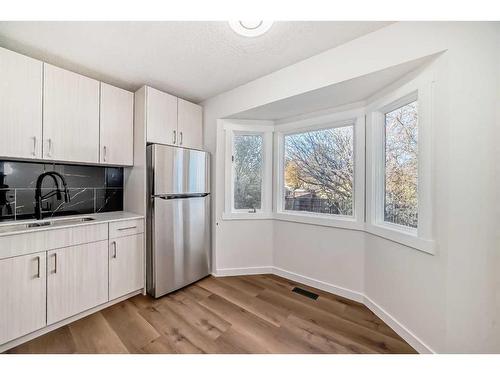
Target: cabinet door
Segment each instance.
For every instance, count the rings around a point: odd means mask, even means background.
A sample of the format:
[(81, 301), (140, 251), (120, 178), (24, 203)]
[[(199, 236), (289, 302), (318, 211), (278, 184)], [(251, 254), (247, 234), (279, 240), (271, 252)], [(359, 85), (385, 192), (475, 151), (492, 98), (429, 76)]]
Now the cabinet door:
[(99, 82), (84, 76), (44, 63), (43, 130), (43, 159), (76, 162), (86, 162), (97, 163), (99, 159)]
[(173, 145), (177, 144), (178, 139), (177, 130), (177, 98), (171, 95), (149, 87), (146, 87), (146, 113), (147, 135), (147, 142)]
[(140, 289), (144, 287), (144, 238), (142, 233), (129, 236), (116, 238), (109, 241), (109, 296), (111, 300)]
[(4, 343), (39, 329), (46, 325), (46, 252), (39, 253), (16, 257), (0, 260), (0, 344)]
[(100, 90), (100, 163), (106, 164), (132, 166), (133, 164), (133, 126), (134, 104), (134, 94), (128, 91), (103, 83), (101, 83)]
[(199, 149), (203, 149), (202, 138), (202, 107), (200, 106), (182, 99), (178, 99), (178, 118), (179, 146), (190, 148)]
[(4, 157), (41, 159), (42, 155), (42, 62), (4, 49), (0, 47), (0, 156)]
[(107, 240), (48, 251), (47, 284), (47, 324), (51, 324), (84, 311), (108, 301), (108, 249)]

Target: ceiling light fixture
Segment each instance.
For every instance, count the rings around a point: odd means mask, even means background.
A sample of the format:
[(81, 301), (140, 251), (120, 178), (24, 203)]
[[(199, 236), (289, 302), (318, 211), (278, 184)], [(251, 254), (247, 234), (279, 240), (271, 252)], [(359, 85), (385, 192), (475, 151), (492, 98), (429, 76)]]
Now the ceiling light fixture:
[(261, 35), (268, 31), (271, 27), (273, 23), (272, 21), (265, 21), (259, 20), (261, 21), (229, 21), (230, 27), (238, 34), (247, 37), (256, 37)]

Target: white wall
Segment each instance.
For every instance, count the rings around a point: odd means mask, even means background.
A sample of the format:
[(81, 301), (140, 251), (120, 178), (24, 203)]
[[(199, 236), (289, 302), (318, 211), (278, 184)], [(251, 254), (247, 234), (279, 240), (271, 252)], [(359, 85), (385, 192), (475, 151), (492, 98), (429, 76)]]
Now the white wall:
[(273, 228), (274, 220), (254, 220), (250, 225), (248, 220), (218, 220), (216, 252), (217, 252), (215, 272), (219, 275), (225, 275), (240, 274), (244, 273), (253, 274), (265, 273), (269, 272), (268, 268), (273, 265), (273, 242), (274, 232)]
[(447, 351), (474, 352), (500, 352), (500, 325), (497, 304), (500, 267), (498, 232), (498, 214), (500, 185), (495, 170), (499, 160), (495, 151), (499, 141), (496, 121), (496, 108), (500, 105), (498, 87), (500, 42), (499, 23), (477, 27), (473, 24), (465, 26), (455, 33), (454, 43), (449, 47), (449, 129), (447, 143), (449, 156), (446, 168), (448, 172), (448, 188), (440, 197), (448, 200), (447, 215), (441, 219), (448, 224), (443, 230), (448, 254), (446, 293), (447, 319)]
[[(500, 27), (498, 23), (450, 23), (406, 22), (392, 25), (205, 101), (205, 139), (207, 148), (217, 155), (214, 183), (215, 203), (214, 218), (219, 224), (214, 234), (214, 255), (218, 269), (268, 266), (274, 266), (317, 280), (364, 294), (432, 350), (439, 352), (500, 352), (500, 315), (499, 202), (497, 195), (500, 190), (499, 171), (498, 131), (494, 122), (499, 120), (499, 44)], [(439, 252), (434, 256), (361, 232), (275, 221), (221, 221), (223, 206), (223, 160), (220, 149), (216, 149), (216, 120), (267, 103), (369, 73), (443, 50), (445, 63), (436, 92), (437, 107), (434, 146), (434, 194), (435, 236)]]
[(443, 253), (433, 256), (370, 234), (366, 234), (366, 242), (365, 285), (364, 294), (397, 320), (404, 327), (411, 332), (425, 345), (435, 352), (446, 352), (445, 344), (446, 332), (445, 321), (446, 317), (445, 268), (445, 257)]
[[(364, 290), (364, 243), (365, 237), (362, 232), (328, 227), (276, 220), (274, 224), (274, 248), (273, 265), (282, 270), (315, 280), (328, 285), (323, 285), (324, 288), (350, 298), (358, 299), (356, 295)], [(332, 286), (339, 287), (344, 290), (335, 290)]]

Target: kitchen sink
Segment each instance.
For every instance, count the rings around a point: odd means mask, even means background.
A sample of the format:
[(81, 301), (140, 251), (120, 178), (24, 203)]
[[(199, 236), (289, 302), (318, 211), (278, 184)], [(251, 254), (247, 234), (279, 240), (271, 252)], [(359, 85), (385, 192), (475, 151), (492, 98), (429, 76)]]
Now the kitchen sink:
[(50, 225), (62, 225), (76, 223), (91, 221), (95, 220), (95, 218), (89, 217), (80, 217), (78, 218), (56, 219), (57, 220), (50, 221)]
[(24, 225), (28, 228), (39, 227), (49, 226), (53, 223), (51, 222), (45, 221), (47, 222), (39, 222), (31, 223)]
[(0, 226), (0, 233), (14, 232), (28, 229), (43, 228), (55, 226), (60, 226), (64, 225), (81, 223), (95, 220), (95, 218), (89, 217), (79, 217), (75, 218), (66, 218), (47, 220), (42, 220), (33, 222), (18, 224), (8, 224), (4, 226)]

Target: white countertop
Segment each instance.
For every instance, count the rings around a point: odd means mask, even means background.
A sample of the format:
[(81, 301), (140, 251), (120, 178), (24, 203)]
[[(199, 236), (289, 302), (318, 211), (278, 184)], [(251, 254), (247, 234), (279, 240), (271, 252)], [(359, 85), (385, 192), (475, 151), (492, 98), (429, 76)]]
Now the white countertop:
[[(111, 222), (138, 219), (144, 219), (143, 215), (133, 213), (124, 211), (116, 211), (114, 212), (97, 213), (78, 215), (73, 215), (43, 218), (43, 220), (24, 220), (4, 222), (0, 222), (0, 236), (2, 236), (47, 230), (64, 228), (85, 225), (90, 225)], [(38, 227), (26, 227), (28, 224), (42, 222), (46, 222), (48, 221), (55, 224)], [(69, 222), (69, 220), (81, 219), (82, 218), (91, 218), (94, 220)]]

